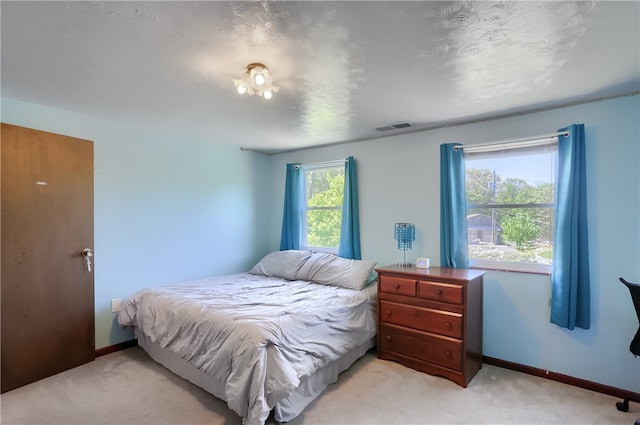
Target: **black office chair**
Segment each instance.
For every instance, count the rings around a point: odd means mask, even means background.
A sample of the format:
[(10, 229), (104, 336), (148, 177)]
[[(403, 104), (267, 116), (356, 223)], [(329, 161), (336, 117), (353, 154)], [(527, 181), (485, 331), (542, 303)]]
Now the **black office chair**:
[[(621, 277), (620, 281), (629, 289), (639, 322), (640, 324), (640, 284), (632, 283), (627, 281)], [(632, 354), (636, 356), (640, 355), (640, 326), (631, 342), (629, 348)], [(629, 410), (629, 398), (625, 398), (622, 402), (617, 402), (616, 406), (618, 410), (626, 412)], [(635, 421), (634, 425), (640, 425), (640, 419)]]

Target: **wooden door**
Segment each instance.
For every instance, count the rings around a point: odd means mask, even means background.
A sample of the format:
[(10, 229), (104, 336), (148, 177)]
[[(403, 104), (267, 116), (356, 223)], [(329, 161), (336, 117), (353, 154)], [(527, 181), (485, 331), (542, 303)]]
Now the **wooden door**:
[(1, 302), (1, 393), (94, 360), (95, 350), (93, 264), (90, 271), (82, 254), (83, 248), (93, 249), (93, 142), (1, 123)]

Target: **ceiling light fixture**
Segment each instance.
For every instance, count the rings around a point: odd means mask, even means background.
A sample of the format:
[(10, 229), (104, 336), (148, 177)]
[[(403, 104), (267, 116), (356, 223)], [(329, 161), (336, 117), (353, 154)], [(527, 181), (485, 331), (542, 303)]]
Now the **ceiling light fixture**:
[(252, 63), (247, 66), (247, 70), (240, 79), (234, 79), (233, 82), (239, 94), (243, 94), (248, 93), (250, 96), (256, 94), (265, 98), (266, 99), (270, 99), (279, 89), (279, 87), (274, 86), (267, 67), (260, 63)]

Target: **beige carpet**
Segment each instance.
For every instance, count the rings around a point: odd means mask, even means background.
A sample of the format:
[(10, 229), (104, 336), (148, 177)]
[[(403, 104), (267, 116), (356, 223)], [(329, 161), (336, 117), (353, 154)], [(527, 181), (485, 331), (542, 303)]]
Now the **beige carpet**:
[[(631, 403), (629, 413), (619, 412), (615, 407), (616, 398), (489, 365), (485, 365), (466, 390), (445, 379), (426, 375), (394, 363), (377, 359), (374, 352), (370, 352), (346, 372), (297, 418), (291, 421), (292, 425), (309, 424), (631, 424), (640, 416), (640, 404)], [(225, 403), (176, 376), (151, 360), (139, 347), (101, 357), (91, 363), (1, 395), (1, 421), (3, 425), (18, 424), (207, 424), (240, 425), (242, 420), (226, 407)]]

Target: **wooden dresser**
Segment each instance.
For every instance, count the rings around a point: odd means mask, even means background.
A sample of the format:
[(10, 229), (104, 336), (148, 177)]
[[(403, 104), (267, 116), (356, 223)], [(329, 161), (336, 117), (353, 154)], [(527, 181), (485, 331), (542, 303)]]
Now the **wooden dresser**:
[(432, 267), (428, 269), (393, 265), (377, 268), (378, 278), (378, 358), (392, 360), (422, 372), (445, 377), (465, 388), (482, 366), (482, 339), (483, 271)]

